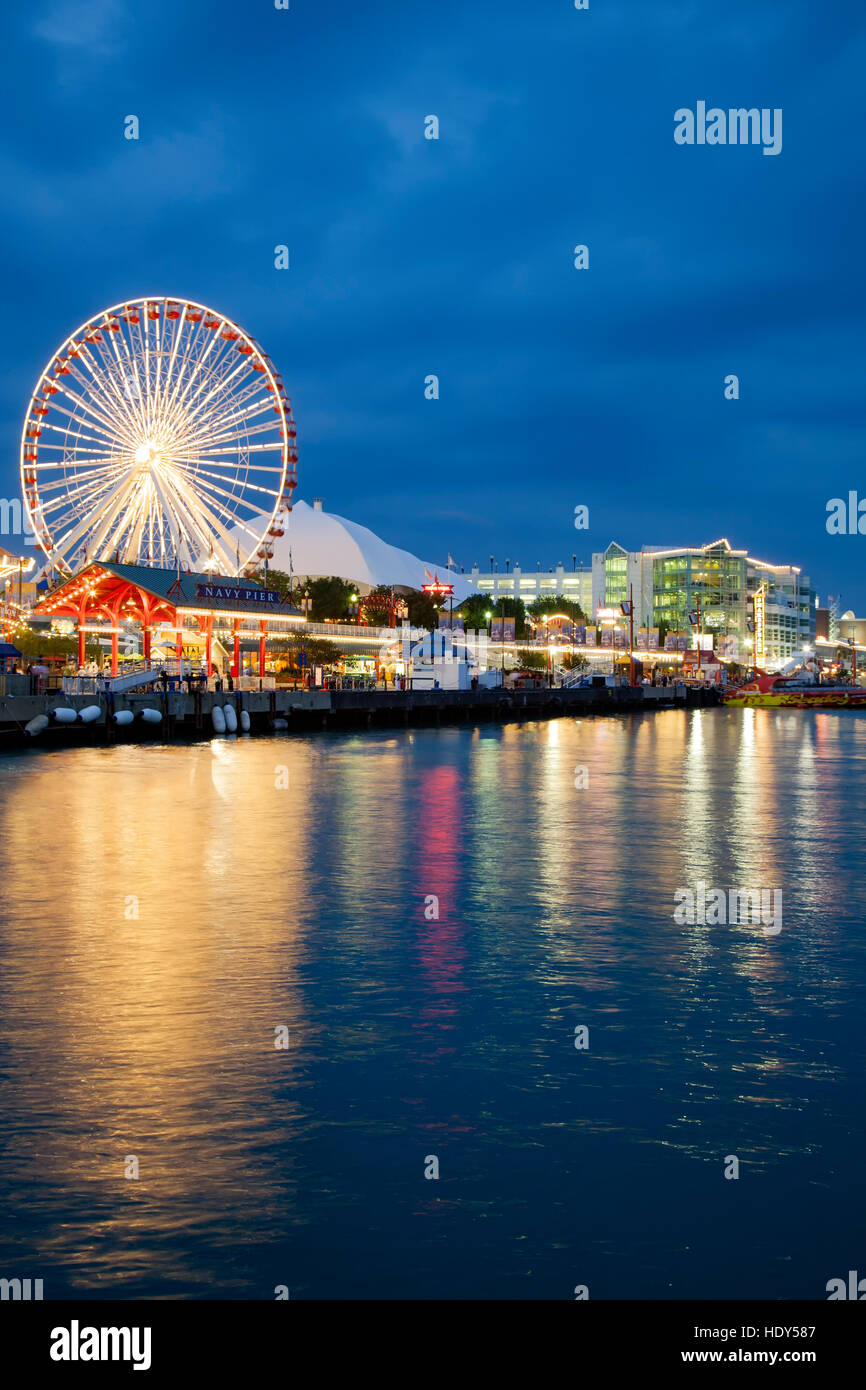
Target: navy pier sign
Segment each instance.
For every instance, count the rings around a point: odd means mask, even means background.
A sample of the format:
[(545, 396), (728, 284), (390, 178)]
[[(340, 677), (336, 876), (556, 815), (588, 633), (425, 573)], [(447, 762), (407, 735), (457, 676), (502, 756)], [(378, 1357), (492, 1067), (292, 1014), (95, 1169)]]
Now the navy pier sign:
[(214, 601), (231, 602), (258, 603), (264, 607), (279, 605), (282, 601), (278, 591), (255, 588), (247, 588), (237, 585), (202, 583), (196, 583), (196, 594), (199, 599)]

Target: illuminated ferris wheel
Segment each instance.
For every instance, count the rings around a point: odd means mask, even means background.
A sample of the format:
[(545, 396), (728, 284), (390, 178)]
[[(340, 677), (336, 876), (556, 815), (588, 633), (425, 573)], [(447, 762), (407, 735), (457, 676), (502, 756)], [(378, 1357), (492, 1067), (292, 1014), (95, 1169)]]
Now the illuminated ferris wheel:
[(21, 483), (32, 526), (49, 564), (68, 574), (93, 559), (238, 574), (271, 550), (296, 484), (296, 430), (283, 382), (258, 344), (228, 318), (192, 301), (152, 297), (117, 305), (86, 322), (62, 344), (38, 379), (24, 423), (21, 448)]

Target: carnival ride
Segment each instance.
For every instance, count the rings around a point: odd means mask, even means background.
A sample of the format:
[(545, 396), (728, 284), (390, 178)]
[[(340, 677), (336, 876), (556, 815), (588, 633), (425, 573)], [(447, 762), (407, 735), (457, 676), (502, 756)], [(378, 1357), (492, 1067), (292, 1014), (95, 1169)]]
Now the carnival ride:
[(21, 438), (21, 484), (30, 523), (49, 567), (66, 577), (93, 560), (239, 575), (257, 565), (282, 531), (296, 483), (296, 429), (284, 383), (260, 345), (232, 320), (194, 301), (157, 296), (125, 301), (90, 318), (65, 340), (39, 376), (27, 410)]

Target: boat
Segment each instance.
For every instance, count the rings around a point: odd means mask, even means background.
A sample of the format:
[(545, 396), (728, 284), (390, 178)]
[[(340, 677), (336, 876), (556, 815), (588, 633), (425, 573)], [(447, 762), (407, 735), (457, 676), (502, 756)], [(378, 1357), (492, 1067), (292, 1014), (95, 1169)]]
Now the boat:
[(815, 658), (797, 658), (780, 671), (772, 674), (756, 668), (745, 683), (726, 691), (722, 697), (722, 704), (737, 707), (768, 707), (826, 709), (866, 709), (866, 687), (851, 683), (843, 683), (835, 673), (824, 672)]

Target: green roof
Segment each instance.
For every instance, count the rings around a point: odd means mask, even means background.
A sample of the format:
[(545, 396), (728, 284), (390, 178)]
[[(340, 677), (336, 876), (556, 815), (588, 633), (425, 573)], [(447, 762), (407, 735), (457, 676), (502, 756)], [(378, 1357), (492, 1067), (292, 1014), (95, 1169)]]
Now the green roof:
[(248, 612), (265, 618), (269, 612), (274, 616), (303, 616), (300, 610), (286, 600), (276, 604), (266, 604), (257, 599), (233, 598), (200, 598), (197, 592), (197, 585), (204, 585), (250, 591), (265, 592), (264, 586), (256, 580), (239, 579), (235, 576), (217, 576), (207, 573), (181, 570), (178, 583), (178, 570), (97, 560), (89, 562), (74, 578), (97, 566), (178, 607), (191, 610)]

